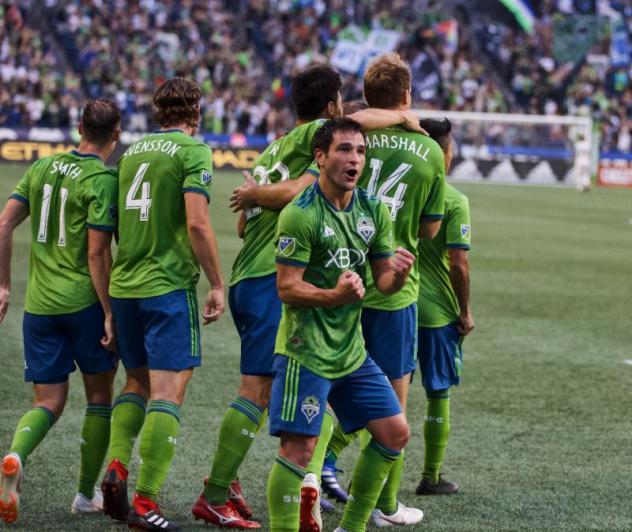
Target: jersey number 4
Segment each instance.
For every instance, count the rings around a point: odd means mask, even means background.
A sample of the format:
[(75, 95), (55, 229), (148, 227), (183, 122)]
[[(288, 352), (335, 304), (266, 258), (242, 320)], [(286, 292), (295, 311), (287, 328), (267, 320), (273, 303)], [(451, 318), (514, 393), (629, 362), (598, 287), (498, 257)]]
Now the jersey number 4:
[(389, 207), (392, 220), (395, 220), (398, 212), (404, 204), (404, 195), (408, 184), (400, 182), (406, 174), (412, 167), (412, 164), (401, 163), (393, 173), (378, 187), (378, 182), (383, 164), (382, 160), (375, 158), (370, 159), (371, 176), (368, 185), (367, 190), (369, 194), (377, 197), (385, 204)]
[[(142, 163), (135, 174), (132, 184), (126, 196), (125, 206), (126, 210), (133, 209), (140, 209), (139, 218), (142, 223), (149, 220), (149, 211), (152, 202), (150, 196), (150, 182), (143, 182), (144, 175), (146, 173), (150, 163)], [(140, 198), (136, 197), (139, 191), (139, 187), (141, 189)]]
[[(42, 206), (40, 216), (40, 221), (38, 231), (37, 242), (45, 243), (47, 239), (49, 214), (52, 191), (52, 184), (44, 184), (43, 191)], [(66, 246), (65, 210), (65, 207), (68, 196), (68, 188), (61, 188), (60, 193), (61, 205), (60, 203), (59, 226), (59, 234), (57, 244), (62, 247)]]

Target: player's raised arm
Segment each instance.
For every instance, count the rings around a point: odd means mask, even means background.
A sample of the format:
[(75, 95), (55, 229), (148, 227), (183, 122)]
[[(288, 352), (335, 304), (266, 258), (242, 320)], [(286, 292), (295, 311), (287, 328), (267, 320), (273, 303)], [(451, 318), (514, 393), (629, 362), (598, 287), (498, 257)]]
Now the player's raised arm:
[(217, 320), (224, 311), (224, 286), (215, 234), (210, 223), (207, 200), (204, 196), (196, 192), (187, 192), (184, 194), (185, 202), (187, 228), (193, 251), (211, 286), (207, 296), (203, 315), (204, 325)]
[(10, 198), (0, 216), (0, 323), (2, 322), (8, 310), (11, 282), (11, 273), (10, 268), (12, 251), (13, 231), (29, 216), (29, 208), (27, 202)]
[(372, 108), (362, 109), (347, 116), (359, 123), (365, 131), (381, 129), (393, 126), (400, 125), (411, 131), (419, 132), (427, 135), (426, 131), (420, 126), (418, 116), (416, 112), (408, 110), (397, 110)]
[(396, 249), (393, 257), (374, 259), (370, 260), (372, 274), (375, 285), (379, 292), (385, 295), (390, 295), (402, 289), (406, 282), (416, 259), (414, 254), (402, 247)]

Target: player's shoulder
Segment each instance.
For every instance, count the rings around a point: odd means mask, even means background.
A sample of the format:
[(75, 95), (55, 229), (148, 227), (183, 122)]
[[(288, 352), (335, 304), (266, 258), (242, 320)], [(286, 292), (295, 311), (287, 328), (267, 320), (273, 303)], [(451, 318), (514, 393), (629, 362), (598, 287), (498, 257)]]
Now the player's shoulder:
[(446, 183), (445, 188), (445, 198), (446, 206), (469, 206), (469, 200), (465, 194), (450, 183)]
[(317, 183), (314, 183), (306, 188), (294, 198), (292, 202), (287, 206), (291, 206), (297, 210), (297, 212), (303, 211), (315, 208), (317, 207), (318, 189)]

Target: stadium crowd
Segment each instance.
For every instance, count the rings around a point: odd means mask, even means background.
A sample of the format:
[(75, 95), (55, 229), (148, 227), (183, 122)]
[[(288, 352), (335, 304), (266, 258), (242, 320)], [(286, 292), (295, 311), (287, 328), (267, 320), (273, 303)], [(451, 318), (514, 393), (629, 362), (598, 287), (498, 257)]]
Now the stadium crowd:
[[(127, 130), (144, 131), (150, 127), (150, 97), (154, 87), (169, 76), (180, 74), (194, 78), (202, 88), (203, 130), (216, 134), (266, 135), (270, 140), (292, 127), (293, 119), (287, 104), (290, 77), (311, 63), (327, 61), (339, 37), (352, 27), (396, 29), (402, 36), (398, 52), (417, 70), (413, 96), (417, 106), (470, 111), (592, 114), (601, 124), (602, 150), (630, 150), (632, 125), (632, 90), (630, 66), (613, 65), (609, 58), (610, 31), (607, 27), (586, 58), (575, 64), (557, 60), (553, 51), (553, 27), (557, 15), (569, 11), (568, 2), (551, 0), (540, 5), (532, 35), (484, 15), (459, 18), (458, 40), (450, 42), (436, 31), (436, 24), (455, 15), (432, 0), (401, 1), (247, 0), (149, 0), (126, 2), (119, 0), (64, 0), (47, 2), (45, 18), (53, 33), (27, 15), (31, 3), (5, 2), (0, 12), (0, 126), (65, 126), (76, 124), (79, 103), (85, 97), (107, 96), (115, 99), (124, 112)], [(601, 13), (607, 17), (620, 17), (629, 38), (631, 34), (632, 8), (629, 2), (614, 0), (600, 3)], [(361, 96), (361, 76), (346, 74), (343, 95), (350, 99)], [(423, 77), (436, 74), (437, 83), (428, 90)]]

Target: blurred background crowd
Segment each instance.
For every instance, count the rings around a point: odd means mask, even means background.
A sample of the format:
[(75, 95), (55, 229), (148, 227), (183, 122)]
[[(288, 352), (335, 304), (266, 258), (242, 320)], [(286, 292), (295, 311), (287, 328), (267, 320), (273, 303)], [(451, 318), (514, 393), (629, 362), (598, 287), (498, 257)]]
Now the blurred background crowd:
[(0, 127), (68, 127), (76, 124), (81, 103), (87, 97), (109, 96), (117, 101), (125, 113), (125, 129), (142, 132), (151, 128), (151, 94), (162, 79), (178, 74), (196, 79), (203, 91), (202, 130), (219, 135), (259, 135), (272, 139), (292, 127), (294, 119), (288, 101), (290, 76), (314, 62), (330, 61), (344, 76), (343, 98), (361, 98), (362, 69), (370, 57), (359, 57), (367, 39), (373, 39), (377, 52), (395, 49), (411, 64), (413, 75), (413, 99), (415, 107), (486, 112), (592, 115), (600, 130), (602, 151), (630, 151), (632, 140), (632, 68), (630, 58), (632, 34), (632, 0), (545, 0), (541, 1), (477, 0), (463, 1), (401, 0), (0, 0)]

